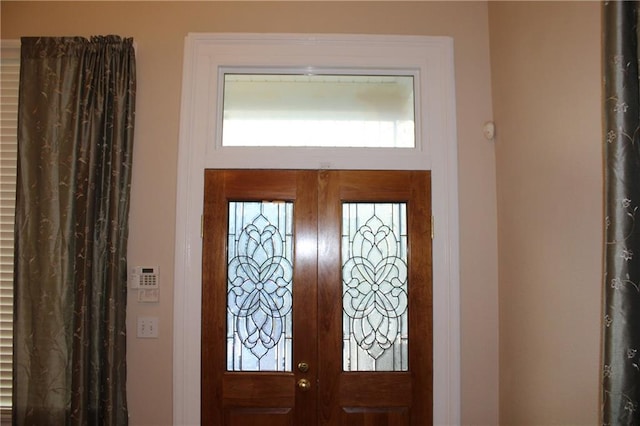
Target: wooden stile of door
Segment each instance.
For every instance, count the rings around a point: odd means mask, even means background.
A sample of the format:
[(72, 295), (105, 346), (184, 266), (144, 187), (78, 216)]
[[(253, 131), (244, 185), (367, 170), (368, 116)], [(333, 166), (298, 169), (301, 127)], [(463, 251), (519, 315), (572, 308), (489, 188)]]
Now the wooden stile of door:
[[(203, 232), (202, 384), (201, 416), (202, 424), (235, 426), (272, 425), (306, 426), (325, 425), (373, 426), (428, 425), (432, 423), (432, 313), (430, 172), (381, 171), (210, 170), (205, 173)], [(280, 371), (242, 371), (230, 366), (226, 353), (231, 350), (228, 342), (228, 302), (229, 290), (228, 259), (229, 202), (293, 202), (293, 211), (292, 344), (288, 366)], [(348, 371), (349, 355), (345, 355), (344, 321), (350, 321), (343, 313), (343, 235), (345, 203), (406, 203), (407, 301), (406, 329), (408, 353), (397, 371)], [(372, 242), (383, 237), (383, 232), (371, 233)], [(263, 285), (259, 283), (259, 290), (253, 290), (257, 301)], [(383, 321), (383, 327), (392, 327)]]

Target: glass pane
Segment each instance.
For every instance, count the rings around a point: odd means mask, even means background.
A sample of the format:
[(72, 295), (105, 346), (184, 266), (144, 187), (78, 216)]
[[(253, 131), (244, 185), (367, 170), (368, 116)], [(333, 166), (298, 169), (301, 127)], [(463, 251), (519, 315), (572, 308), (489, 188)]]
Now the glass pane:
[(414, 89), (413, 76), (356, 75), (224, 74), (223, 127), (222, 146), (356, 147), (380, 147), (415, 148)]
[(292, 292), (293, 262), (293, 202), (229, 202), (228, 256), (227, 341), (227, 371), (292, 371)]
[(343, 315), (343, 371), (408, 371), (408, 304), (406, 203), (343, 203), (342, 243)]

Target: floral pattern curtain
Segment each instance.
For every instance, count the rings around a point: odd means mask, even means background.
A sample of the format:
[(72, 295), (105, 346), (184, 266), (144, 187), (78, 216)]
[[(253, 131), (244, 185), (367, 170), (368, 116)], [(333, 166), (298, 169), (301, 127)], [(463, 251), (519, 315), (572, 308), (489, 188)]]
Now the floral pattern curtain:
[(126, 393), (126, 259), (136, 83), (133, 41), (114, 36), (86, 38), (22, 38), (18, 128), (18, 174), (16, 218), (13, 423), (19, 425), (126, 425), (128, 420)]
[(636, 219), (640, 220), (640, 110), (640, 101), (638, 65), (638, 1), (610, 1), (603, 5), (604, 51), (604, 102), (605, 210), (606, 224), (604, 254), (605, 258), (603, 325), (602, 409), (602, 425), (640, 425), (640, 222), (636, 223)]

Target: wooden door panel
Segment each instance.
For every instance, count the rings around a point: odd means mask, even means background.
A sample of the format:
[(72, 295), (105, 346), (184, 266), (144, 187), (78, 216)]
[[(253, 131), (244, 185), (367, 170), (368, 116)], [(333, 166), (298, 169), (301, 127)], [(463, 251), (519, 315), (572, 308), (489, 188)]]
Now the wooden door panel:
[(410, 426), (410, 413), (408, 408), (404, 407), (381, 407), (377, 408), (363, 407), (344, 407), (341, 413), (340, 426)]
[(340, 401), (345, 406), (354, 406), (361, 405), (363, 401), (375, 401), (375, 406), (392, 407), (402, 407), (407, 406), (407, 401), (411, 401), (412, 397), (412, 381), (409, 373), (354, 373), (342, 374), (340, 378)]
[[(228, 372), (223, 375), (223, 383), (222, 387), (225, 403), (231, 406), (268, 407), (274, 406), (287, 407), (293, 407), (295, 396), (295, 384), (293, 374), (286, 375), (267, 373), (261, 373), (258, 378), (256, 373), (230, 373)], [(268, 398), (264, 397), (268, 394)]]
[(295, 426), (292, 408), (275, 408), (253, 409), (238, 407), (230, 407), (226, 409), (224, 425), (233, 426)]
[[(205, 188), (203, 226), (202, 386), (202, 399), (201, 403), (202, 423), (208, 425), (313, 425), (315, 421), (317, 366), (315, 362), (317, 354), (315, 334), (316, 320), (316, 281), (317, 255), (316, 251), (317, 207), (316, 173), (312, 171), (273, 171), (218, 170), (205, 172)], [(230, 201), (293, 202), (294, 256), (292, 287), (292, 315), (294, 323), (293, 332), (291, 371), (276, 372), (240, 371), (227, 371), (226, 339), (227, 327), (227, 237)], [(303, 391), (296, 387), (296, 381), (303, 378), (314, 384), (309, 390)], [(310, 364), (310, 370), (303, 373), (296, 368), (297, 363), (304, 360)]]
[[(384, 425), (405, 424), (424, 426), (432, 423), (432, 386), (431, 279), (430, 176), (428, 172), (379, 171), (374, 173), (364, 173), (356, 171), (321, 171), (319, 177), (319, 229), (324, 230), (318, 234), (319, 255), (318, 272), (319, 327), (327, 331), (319, 334), (319, 347), (324, 349), (319, 361), (321, 383), (319, 401), (319, 425), (372, 423)], [(343, 372), (343, 336), (342, 299), (343, 295), (341, 247), (342, 203), (395, 202), (407, 203), (408, 241), (408, 266), (409, 366), (407, 372)], [(380, 413), (380, 407), (401, 407), (399, 412), (393, 411)], [(363, 407), (357, 414), (347, 407)], [(365, 411), (365, 406), (375, 411)]]

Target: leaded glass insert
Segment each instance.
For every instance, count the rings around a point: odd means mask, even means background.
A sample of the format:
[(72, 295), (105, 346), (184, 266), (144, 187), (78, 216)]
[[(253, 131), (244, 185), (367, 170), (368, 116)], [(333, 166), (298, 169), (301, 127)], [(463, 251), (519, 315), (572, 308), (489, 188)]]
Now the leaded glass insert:
[(230, 202), (229, 207), (227, 292), (227, 371), (292, 371), (292, 293), (293, 261), (293, 202)]
[(342, 269), (343, 291), (343, 371), (408, 371), (408, 304), (406, 203), (342, 203)]

